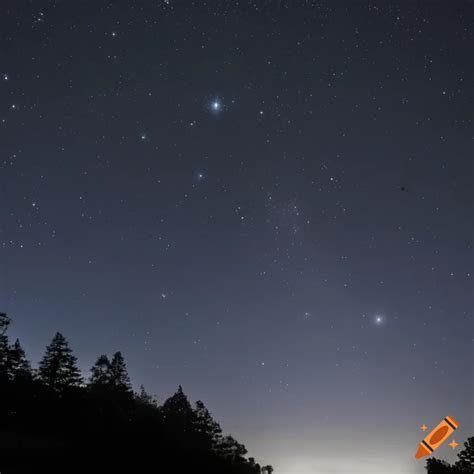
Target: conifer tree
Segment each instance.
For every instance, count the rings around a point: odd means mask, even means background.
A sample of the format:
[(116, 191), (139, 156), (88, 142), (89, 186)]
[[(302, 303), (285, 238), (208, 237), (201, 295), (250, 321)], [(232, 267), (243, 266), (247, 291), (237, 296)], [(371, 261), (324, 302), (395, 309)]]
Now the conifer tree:
[(162, 407), (162, 410), (165, 415), (172, 414), (183, 416), (187, 417), (194, 413), (187, 397), (184, 393), (181, 385), (179, 385), (177, 392), (165, 401)]
[(103, 388), (110, 387), (111, 383), (112, 375), (111, 368), (111, 364), (107, 356), (108, 355), (100, 355), (91, 370), (90, 385), (96, 388)]
[(110, 379), (111, 387), (115, 390), (123, 392), (131, 392), (131, 386), (125, 362), (121, 352), (116, 352), (113, 356), (110, 366)]
[(9, 350), (9, 346), (8, 337), (6, 336), (6, 332), (10, 323), (10, 319), (8, 317), (5, 313), (0, 313), (0, 382), (8, 380), (8, 366)]
[(147, 393), (143, 385), (140, 385), (140, 393), (136, 394), (135, 396), (135, 400), (139, 403), (143, 405), (151, 406), (156, 408), (157, 404), (157, 403), (153, 396)]
[(4, 313), (0, 313), (0, 335), (4, 335), (6, 332), (10, 323), (10, 318)]
[(50, 345), (46, 347), (46, 352), (39, 364), (39, 375), (41, 382), (55, 390), (60, 391), (68, 387), (77, 386), (82, 382), (80, 372), (77, 366), (77, 360), (69, 346), (67, 341), (63, 335), (58, 332), (54, 337)]
[(178, 436), (189, 435), (195, 431), (195, 426), (196, 416), (187, 397), (184, 393), (180, 384), (176, 393), (166, 400), (162, 406), (161, 411), (165, 425)]
[(15, 343), (9, 348), (8, 365), (8, 378), (11, 380), (21, 381), (25, 381), (32, 380), (33, 377), (30, 363), (27, 359), (24, 351), (18, 339), (16, 339)]
[(195, 423), (194, 422), (196, 431), (204, 437), (209, 445), (210, 449), (216, 449), (222, 436), (222, 431), (220, 425), (215, 421), (206, 407), (202, 401), (197, 401), (196, 406), (194, 411), (196, 416)]

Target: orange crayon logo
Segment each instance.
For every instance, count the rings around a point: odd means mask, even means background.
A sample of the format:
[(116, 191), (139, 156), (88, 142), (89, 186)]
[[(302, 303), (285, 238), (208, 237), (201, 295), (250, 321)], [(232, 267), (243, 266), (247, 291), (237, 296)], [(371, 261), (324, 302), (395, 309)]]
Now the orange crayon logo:
[(422, 440), (415, 455), (416, 458), (418, 459), (431, 454), (442, 445), (455, 430), (459, 427), (459, 423), (451, 416), (447, 416)]

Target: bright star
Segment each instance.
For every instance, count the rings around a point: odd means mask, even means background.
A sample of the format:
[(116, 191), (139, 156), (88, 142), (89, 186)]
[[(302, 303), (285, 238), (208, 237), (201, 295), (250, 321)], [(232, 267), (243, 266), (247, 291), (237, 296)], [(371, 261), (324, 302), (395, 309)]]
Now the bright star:
[(214, 99), (208, 106), (211, 112), (215, 114), (222, 112), (224, 106), (223, 105), (222, 101), (219, 99)]

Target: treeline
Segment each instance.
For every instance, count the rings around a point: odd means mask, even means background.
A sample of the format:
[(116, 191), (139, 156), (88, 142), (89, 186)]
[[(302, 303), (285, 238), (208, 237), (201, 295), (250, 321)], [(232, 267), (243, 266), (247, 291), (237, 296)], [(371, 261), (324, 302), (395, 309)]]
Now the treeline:
[(428, 474), (474, 474), (474, 437), (470, 437), (464, 444), (464, 448), (458, 454), (458, 461), (456, 461), (454, 465), (450, 465), (449, 463), (433, 458), (428, 459), (426, 467)]
[(9, 342), (7, 332), (10, 321), (6, 314), (0, 313), (0, 473), (61, 472), (102, 472), (198, 473), (217, 474), (272, 474), (272, 466), (260, 466), (252, 457), (246, 458), (247, 449), (231, 436), (225, 436), (202, 401), (197, 401), (193, 407), (181, 387), (161, 405), (141, 387), (139, 394), (133, 392), (123, 356), (119, 351), (110, 358), (106, 355), (99, 356), (88, 379), (84, 379), (77, 365), (77, 360), (63, 335), (57, 333), (49, 344), (37, 370), (33, 370), (19, 341)]

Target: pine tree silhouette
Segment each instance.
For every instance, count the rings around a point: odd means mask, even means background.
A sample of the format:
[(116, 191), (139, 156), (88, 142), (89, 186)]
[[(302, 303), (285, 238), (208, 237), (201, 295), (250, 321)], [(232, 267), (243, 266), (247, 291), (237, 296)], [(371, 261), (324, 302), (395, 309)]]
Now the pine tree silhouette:
[(180, 438), (188, 436), (195, 431), (194, 428), (196, 416), (187, 397), (184, 393), (180, 384), (176, 393), (166, 400), (161, 408), (161, 412), (164, 424), (173, 435)]
[(39, 376), (42, 382), (54, 390), (60, 391), (68, 387), (77, 386), (81, 384), (82, 378), (76, 364), (77, 360), (70, 349), (67, 341), (63, 335), (58, 332), (54, 337), (50, 345), (46, 349), (45, 355), (39, 364)]
[(10, 323), (10, 320), (8, 316), (4, 313), (0, 313), (0, 335), (4, 335), (6, 332)]
[(109, 387), (111, 384), (112, 375), (111, 368), (111, 364), (107, 356), (108, 355), (100, 355), (94, 365), (91, 369), (91, 376), (89, 380), (91, 386), (95, 388), (102, 388)]
[(15, 343), (9, 348), (8, 363), (8, 377), (10, 380), (23, 381), (30, 381), (33, 377), (30, 363), (27, 359), (24, 351), (18, 339), (16, 339)]
[(220, 425), (214, 420), (202, 401), (198, 400), (195, 405), (195, 430), (203, 437), (205, 442), (210, 449), (216, 450), (222, 437), (222, 431)]
[(185, 418), (192, 419), (194, 418), (194, 413), (187, 397), (184, 393), (180, 384), (177, 391), (177, 392), (165, 401), (162, 408), (162, 411), (165, 416), (171, 415), (171, 414)]
[(157, 403), (153, 396), (148, 394), (145, 389), (143, 385), (140, 385), (140, 393), (135, 395), (135, 400), (140, 404), (149, 406), (156, 407)]
[(6, 332), (10, 323), (10, 319), (8, 317), (5, 313), (0, 313), (0, 382), (8, 378), (8, 366), (9, 350), (9, 346), (8, 337), (6, 336)]
[[(15, 447), (13, 451), (0, 445), (0, 471), (4, 472), (5, 456), (9, 456), (17, 474), (33, 472), (83, 472), (83, 466), (77, 464), (77, 455), (93, 449), (95, 466), (102, 472), (120, 471), (128, 463), (133, 466), (132, 471), (142, 464), (145, 471), (151, 462), (159, 472), (205, 472), (209, 474), (261, 474), (261, 468), (253, 458), (246, 459), (247, 448), (230, 436), (223, 437), (220, 427), (202, 401), (197, 401), (193, 409), (181, 386), (161, 407), (141, 386), (140, 394), (133, 394), (125, 363), (121, 353), (117, 351), (111, 362), (106, 355), (100, 355), (92, 368), (88, 386), (81, 386), (81, 375), (67, 341), (59, 332), (54, 336), (39, 364), (38, 377), (33, 377), (30, 365), (18, 340), (10, 346), (6, 334), (9, 321), (3, 313), (0, 318), (0, 335), (4, 344), (5, 378), (0, 381), (0, 440), (5, 439)], [(41, 446), (42, 454), (40, 458), (27, 447)], [(29, 383), (17, 383), (28, 378)], [(119, 455), (110, 457), (111, 451)]]
[(131, 392), (131, 386), (125, 362), (121, 352), (116, 352), (113, 356), (110, 366), (110, 382), (113, 389), (122, 392)]

